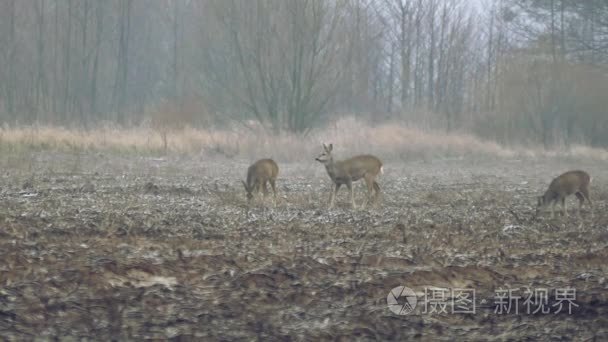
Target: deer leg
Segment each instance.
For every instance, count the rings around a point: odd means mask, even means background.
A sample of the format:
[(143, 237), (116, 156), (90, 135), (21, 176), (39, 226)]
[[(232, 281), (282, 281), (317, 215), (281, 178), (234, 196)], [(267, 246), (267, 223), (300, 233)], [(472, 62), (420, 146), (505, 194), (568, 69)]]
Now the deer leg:
[(590, 198), (588, 188), (583, 188), (585, 189), (581, 189), (582, 197), (583, 195), (585, 200), (586, 199), (589, 204), (591, 212), (591, 217), (595, 216), (594, 215), (594, 209), (593, 204)]
[(277, 195), (276, 188), (275, 179), (271, 178), (270, 180), (270, 184), (273, 191), (275, 206), (276, 206)]
[(367, 204), (371, 203), (372, 202), (372, 198), (374, 191), (374, 183), (373, 177), (366, 175), (365, 178), (364, 177), (366, 183), (368, 192), (367, 197)]
[(555, 208), (557, 202), (556, 200), (552, 200), (551, 203), (551, 216), (552, 220), (554, 218), (554, 214)]
[(566, 199), (567, 198), (563, 197), (562, 196), (561, 201), (563, 212), (563, 216), (566, 217), (568, 216), (567, 208), (567, 204)]
[(260, 182), (260, 193), (261, 191), (263, 195), (262, 200), (263, 205), (266, 206), (268, 192), (267, 185), (267, 181), (265, 180)]
[(256, 196), (252, 199), (255, 201), (257, 197), (259, 200), (259, 195), (258, 197), (259, 191), (259, 183), (260, 182), (256, 181), (253, 186), (252, 193), (253, 196)]
[(578, 215), (580, 218), (581, 214), (582, 207), (584, 200), (585, 200), (583, 195), (579, 192), (578, 191), (575, 195), (579, 201), (578, 210)]
[(380, 188), (379, 184), (375, 181), (373, 182), (373, 186), (375, 190), (375, 195), (374, 200), (375, 202), (379, 199), (381, 195)]
[(335, 200), (335, 198), (342, 184), (340, 183), (336, 183), (335, 182), (333, 191), (330, 194), (330, 202), (329, 207), (330, 209), (333, 208)]
[(354, 199), (354, 192), (352, 184), (352, 180), (349, 180), (346, 184), (350, 192), (350, 197), (353, 210), (354, 209), (356, 209), (356, 207)]

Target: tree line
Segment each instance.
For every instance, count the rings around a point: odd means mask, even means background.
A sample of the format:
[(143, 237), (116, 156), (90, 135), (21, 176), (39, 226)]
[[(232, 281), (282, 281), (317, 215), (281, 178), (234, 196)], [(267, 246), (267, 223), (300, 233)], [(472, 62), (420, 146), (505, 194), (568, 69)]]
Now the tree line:
[(229, 122), (257, 121), (270, 131), (307, 132), (342, 114), (355, 115), (372, 122), (395, 120), (447, 131), (465, 131), (506, 143), (540, 143), (548, 147), (558, 144), (583, 143), (600, 146), (608, 146), (606, 105), (608, 49), (608, 3), (598, 0), (482, 0), (475, 2), (460, 0), (32, 0), (28, 1), (0, 0), (0, 96), (0, 120), (7, 125), (40, 123), (88, 128), (99, 124), (138, 125), (151, 120), (162, 124), (219, 125)]

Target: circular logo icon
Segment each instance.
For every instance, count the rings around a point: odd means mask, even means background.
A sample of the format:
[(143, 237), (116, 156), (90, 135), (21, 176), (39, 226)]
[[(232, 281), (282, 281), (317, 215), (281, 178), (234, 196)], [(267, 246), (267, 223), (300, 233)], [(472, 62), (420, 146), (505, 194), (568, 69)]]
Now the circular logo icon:
[(411, 289), (407, 287), (403, 286), (399, 286), (392, 289), (389, 293), (387, 297), (387, 303), (390, 310), (394, 313), (398, 315), (406, 315), (411, 313), (415, 308), (417, 304), (417, 298), (415, 292)]

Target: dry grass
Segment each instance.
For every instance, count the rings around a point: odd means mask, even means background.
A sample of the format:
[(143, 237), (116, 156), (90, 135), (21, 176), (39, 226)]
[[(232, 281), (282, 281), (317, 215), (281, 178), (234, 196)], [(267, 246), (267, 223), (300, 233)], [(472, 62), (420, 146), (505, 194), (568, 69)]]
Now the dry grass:
[[(332, 142), (341, 154), (362, 153), (375, 153), (388, 158), (411, 159), (422, 159), (438, 157), (458, 157), (469, 156), (492, 157), (574, 157), (579, 156), (608, 161), (608, 150), (579, 146), (572, 147), (567, 150), (547, 151), (539, 148), (519, 147), (506, 147), (491, 141), (486, 141), (469, 134), (455, 133), (451, 134), (394, 123), (386, 123), (374, 126), (352, 118), (345, 118), (305, 136), (288, 133), (270, 134), (264, 131), (261, 127), (254, 125), (248, 127), (238, 126), (226, 129), (204, 129), (188, 127), (177, 129), (162, 130), (144, 126), (126, 129), (106, 126), (84, 131), (53, 126), (3, 127), (0, 131), (0, 148), (18, 150), (24, 149), (70, 151), (110, 151), (155, 154), (169, 153), (188, 154), (223, 155), (227, 157), (241, 157), (254, 158), (258, 156), (268, 156), (287, 161), (299, 160), (304, 156), (315, 156), (322, 142)], [(166, 134), (167, 142), (166, 151), (162, 134)]]

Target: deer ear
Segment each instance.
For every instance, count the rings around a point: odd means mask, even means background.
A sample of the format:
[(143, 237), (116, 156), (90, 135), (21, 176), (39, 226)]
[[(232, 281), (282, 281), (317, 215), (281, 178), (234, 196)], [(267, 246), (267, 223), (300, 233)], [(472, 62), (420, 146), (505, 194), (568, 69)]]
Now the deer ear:
[(333, 144), (330, 144), (329, 147), (328, 152), (331, 152), (333, 149)]
[(326, 151), (328, 151), (328, 147), (324, 144), (326, 143), (322, 143), (323, 149)]

